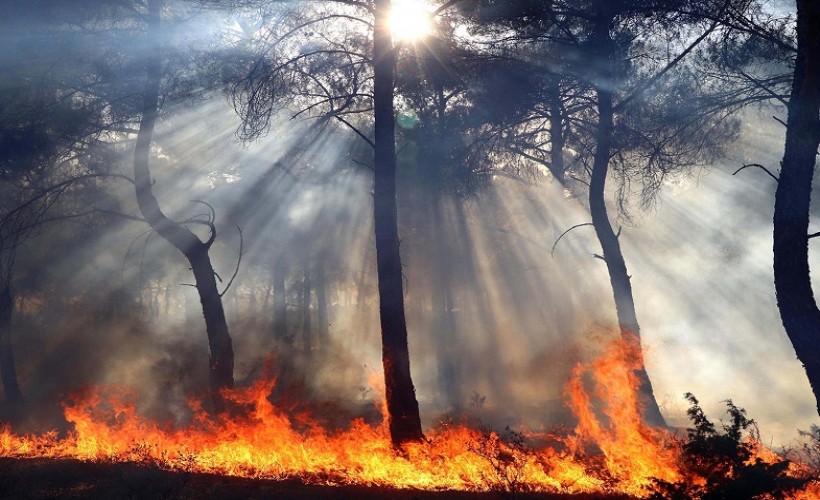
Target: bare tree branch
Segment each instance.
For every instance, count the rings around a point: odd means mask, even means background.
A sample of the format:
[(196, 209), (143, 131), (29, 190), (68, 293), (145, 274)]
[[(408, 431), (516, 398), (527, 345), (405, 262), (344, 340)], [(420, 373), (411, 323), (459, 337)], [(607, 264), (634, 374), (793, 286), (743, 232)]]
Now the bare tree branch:
[(550, 254), (554, 257), (554, 252), (557, 245), (563, 237), (573, 230), (580, 227), (587, 226), (592, 226), (592, 223), (580, 223), (582, 224), (577, 224), (571, 227), (562, 233), (555, 241), (552, 247)]
[(746, 164), (741, 167), (735, 171), (732, 175), (735, 175), (746, 168), (753, 167), (762, 169), (765, 172), (777, 182), (779, 182), (779, 178), (764, 166), (760, 164), (756, 163), (752, 163), (750, 164)]
[(220, 297), (224, 296), (226, 292), (230, 289), (239, 271), (242, 258), (244, 251), (244, 243), (243, 234), (240, 226), (236, 225), (239, 235), (240, 241), (239, 248), (239, 252), (236, 266), (233, 274), (229, 281), (223, 290), (220, 294)]

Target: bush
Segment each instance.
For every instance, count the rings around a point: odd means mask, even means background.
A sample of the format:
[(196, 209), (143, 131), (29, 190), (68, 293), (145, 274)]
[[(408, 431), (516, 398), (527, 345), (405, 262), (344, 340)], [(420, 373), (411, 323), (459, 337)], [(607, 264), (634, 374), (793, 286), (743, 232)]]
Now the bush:
[(694, 395), (688, 393), (684, 396), (691, 403), (687, 413), (694, 426), (687, 430), (687, 439), (682, 443), (684, 480), (677, 483), (656, 481), (655, 493), (652, 498), (671, 500), (698, 498), (702, 499), (753, 498), (766, 494), (771, 498), (781, 498), (787, 493), (806, 485), (807, 479), (792, 477), (787, 474), (791, 462), (781, 457), (764, 461), (758, 453), (760, 447), (757, 426), (753, 419), (748, 418), (744, 409), (738, 407), (730, 400), (725, 401), (729, 418), (727, 423), (721, 422), (720, 429), (707, 418)]

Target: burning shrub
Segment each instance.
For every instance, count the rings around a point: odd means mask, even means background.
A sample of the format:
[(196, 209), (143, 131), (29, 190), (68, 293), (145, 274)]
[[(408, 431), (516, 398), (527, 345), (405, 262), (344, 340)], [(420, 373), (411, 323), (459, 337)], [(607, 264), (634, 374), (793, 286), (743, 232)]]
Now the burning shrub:
[(687, 438), (681, 445), (684, 476), (682, 481), (674, 483), (656, 480), (656, 491), (652, 498), (671, 500), (698, 498), (702, 499), (757, 498), (764, 496), (771, 498), (783, 498), (786, 494), (804, 486), (809, 480), (789, 473), (793, 466), (791, 462), (763, 448), (759, 441), (759, 434), (755, 421), (747, 416), (745, 410), (736, 406), (730, 399), (725, 401), (729, 418), (728, 424), (721, 422), (720, 429), (707, 418), (694, 395), (688, 393), (684, 396), (691, 403), (687, 413), (695, 427), (687, 429)]
[(523, 491), (525, 474), (525, 467), (527, 460), (532, 459), (534, 453), (526, 443), (524, 434), (514, 431), (508, 425), (505, 429), (508, 439), (503, 439), (495, 432), (484, 430), (476, 441), (470, 444), (469, 449), (474, 453), (481, 457), (490, 464), (492, 471), (491, 477), (484, 477), (485, 481), (495, 490), (511, 493)]

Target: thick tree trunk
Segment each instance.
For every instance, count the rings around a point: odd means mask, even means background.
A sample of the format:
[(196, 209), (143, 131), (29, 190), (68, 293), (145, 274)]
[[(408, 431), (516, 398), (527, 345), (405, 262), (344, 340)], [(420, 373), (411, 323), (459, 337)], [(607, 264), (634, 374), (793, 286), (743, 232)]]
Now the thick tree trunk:
[(797, 0), (797, 23), (798, 45), (792, 92), (789, 102), (785, 150), (775, 197), (773, 260), (775, 289), (782, 322), (799, 359), (804, 366), (820, 412), (820, 314), (812, 291), (808, 255), (808, 241), (811, 189), (820, 141), (820, 36), (820, 5), (814, 0)]
[[(204, 243), (194, 234), (166, 217), (153, 194), (149, 164), (152, 135), (158, 112), (159, 83), (162, 74), (158, 46), (154, 53), (149, 55), (147, 63), (147, 78), (143, 96), (143, 110), (136, 143), (134, 161), (135, 182), (138, 205), (142, 214), (154, 231), (185, 255), (191, 265), (204, 316), (210, 349), (209, 377), (211, 394), (215, 410), (220, 413), (226, 409), (226, 402), (221, 394), (223, 389), (234, 387), (233, 375), (234, 355), (221, 297), (218, 291), (214, 272), (208, 252), (213, 241), (214, 231), (210, 240)], [(161, 0), (153, 0), (148, 2), (149, 14), (149, 41), (155, 43), (159, 38)]]
[(393, 104), (395, 59), (389, 26), (390, 0), (375, 0), (374, 60), (375, 173), (374, 178), (374, 206), (375, 232), (383, 363), (385, 378), (386, 399), (391, 439), (395, 446), (423, 439), (418, 404), (411, 376), (403, 293), (402, 272), (399, 245), (396, 193), (395, 121)]
[(602, 83), (598, 84), (596, 89), (599, 115), (596, 133), (596, 148), (594, 156), (589, 189), (589, 204), (593, 226), (602, 249), (603, 257), (606, 264), (614, 297), (620, 332), (624, 341), (630, 344), (638, 343), (634, 351), (638, 359), (634, 359), (635, 374), (639, 382), (639, 392), (644, 420), (651, 425), (664, 426), (665, 421), (659, 409), (651, 382), (645, 369), (640, 340), (640, 330), (636, 315), (633, 294), (630, 279), (618, 238), (609, 220), (605, 201), (605, 188), (614, 133), (613, 91), (611, 90), (614, 77), (611, 67), (612, 59), (608, 55), (614, 52), (609, 33), (609, 26), (612, 21), (612, 14), (607, 12), (597, 24), (595, 36), (599, 42), (598, 50), (604, 55), (600, 67)]
[(10, 336), (11, 330), (11, 324), (14, 306), (14, 297), (11, 285), (11, 279), (7, 278), (2, 285), (2, 290), (0, 290), (0, 373), (6, 401), (13, 406), (19, 406), (23, 401), (23, 396), (19, 386)]
[(209, 378), (211, 394), (216, 412), (224, 411), (227, 407), (220, 391), (234, 386), (233, 372), (234, 368), (234, 356), (231, 339), (228, 328), (221, 297), (218, 291), (213, 267), (208, 253), (209, 247), (201, 244), (186, 254), (192, 269), (204, 316), (210, 351)]

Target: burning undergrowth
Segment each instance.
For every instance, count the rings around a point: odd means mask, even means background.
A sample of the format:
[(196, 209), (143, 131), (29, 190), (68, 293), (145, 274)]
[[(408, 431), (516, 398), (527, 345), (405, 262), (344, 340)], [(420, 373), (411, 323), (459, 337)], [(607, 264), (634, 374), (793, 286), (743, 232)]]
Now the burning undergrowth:
[[(509, 428), (500, 433), (461, 421), (449, 421), (427, 431), (425, 441), (408, 444), (399, 453), (392, 447), (384, 419), (353, 418), (346, 426), (332, 425), (301, 405), (274, 404), (284, 398), (273, 377), (260, 377), (257, 382), (227, 394), (234, 407), (230, 415), (211, 416), (195, 401), (188, 401), (189, 418), (183, 423), (164, 424), (139, 414), (136, 394), (118, 387), (97, 388), (74, 396), (64, 407), (65, 418), (73, 428), (69, 432), (19, 435), (7, 427), (0, 434), (0, 456), (12, 458), (69, 458), (95, 462), (148, 464), (165, 470), (267, 479), (294, 479), (313, 484), (377, 486), (431, 490), (623, 494), (667, 499), (688, 498), (723, 498), (734, 495), (804, 498), (818, 491), (810, 467), (778, 456), (761, 445), (752, 420), (729, 401), (729, 422), (717, 426), (707, 419), (694, 396), (689, 396), (692, 427), (686, 436), (645, 425), (641, 420), (633, 365), (635, 345), (618, 341), (608, 345), (594, 361), (577, 364), (564, 395), (578, 423), (574, 427), (546, 432)], [(338, 411), (326, 406), (321, 413)]]

